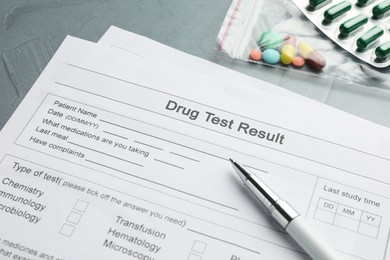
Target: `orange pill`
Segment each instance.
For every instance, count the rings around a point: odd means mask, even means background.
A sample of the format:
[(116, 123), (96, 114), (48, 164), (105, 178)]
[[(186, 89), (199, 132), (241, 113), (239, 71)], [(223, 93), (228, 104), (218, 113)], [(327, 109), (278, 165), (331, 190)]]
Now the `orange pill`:
[(262, 58), (262, 52), (258, 49), (253, 49), (250, 53), (250, 59), (257, 61), (260, 61)]
[(305, 59), (303, 57), (299, 56), (295, 56), (292, 61), (292, 65), (295, 67), (299, 68), (304, 66), (305, 63)]

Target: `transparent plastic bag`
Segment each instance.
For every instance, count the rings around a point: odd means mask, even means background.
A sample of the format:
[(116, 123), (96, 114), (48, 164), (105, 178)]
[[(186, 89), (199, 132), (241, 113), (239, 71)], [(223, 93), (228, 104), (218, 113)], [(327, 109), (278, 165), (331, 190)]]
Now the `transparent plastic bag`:
[[(222, 25), (217, 39), (218, 49), (226, 53), (231, 57), (256, 63), (271, 66), (280, 69), (296, 70), (297, 72), (308, 73), (323, 77), (328, 77), (368, 86), (390, 89), (390, 66), (383, 68), (377, 68), (356, 58), (347, 51), (340, 47), (318, 29), (314, 24), (309, 21), (292, 1), (282, 0), (275, 0), (271, 1), (261, 0), (233, 0)], [(277, 48), (279, 52), (291, 34), (296, 38), (295, 50), (300, 42), (305, 42), (326, 59), (326, 66), (321, 69), (315, 69), (307, 64), (299, 68), (279, 62), (275, 64), (270, 64), (261, 60), (254, 60), (250, 58), (251, 51), (262, 48), (260, 41), (261, 36), (267, 32), (274, 32), (281, 35), (283, 39)]]

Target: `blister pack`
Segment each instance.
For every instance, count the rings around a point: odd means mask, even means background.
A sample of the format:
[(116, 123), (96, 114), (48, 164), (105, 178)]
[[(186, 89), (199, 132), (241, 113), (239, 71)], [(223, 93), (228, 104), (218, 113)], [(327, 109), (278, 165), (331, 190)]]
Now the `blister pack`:
[(294, 2), (308, 19), (314, 24), (325, 34), (336, 43), (351, 54), (375, 67), (386, 67), (390, 65), (390, 0), (381, 1), (373, 0), (357, 0), (353, 1), (337, 0), (294, 0)]
[(387, 5), (390, 0), (348, 0), (356, 2), (348, 2), (341, 0), (233, 0), (222, 25), (217, 38), (217, 48), (233, 58), (247, 61), (251, 63), (264, 65), (283, 70), (290, 70), (299, 73), (310, 74), (324, 78), (344, 81), (372, 87), (390, 89), (390, 62), (388, 45), (390, 24), (390, 16)]

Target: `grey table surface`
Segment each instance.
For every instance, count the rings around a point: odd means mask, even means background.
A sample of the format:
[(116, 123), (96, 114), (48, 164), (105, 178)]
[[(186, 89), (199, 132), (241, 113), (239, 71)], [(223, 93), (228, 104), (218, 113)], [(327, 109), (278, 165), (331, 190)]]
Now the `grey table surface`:
[(116, 26), (147, 37), (193, 55), (206, 59), (243, 73), (275, 84), (281, 87), (334, 107), (383, 126), (390, 127), (390, 91), (385, 89), (365, 86), (342, 81), (317, 78), (305, 74), (289, 71), (269, 68), (265, 66), (254, 66), (244, 61), (235, 60), (217, 51), (215, 47), (217, 34), (232, 0), (215, 0), (211, 2), (203, 0), (192, 1), (188, 0), (149, 0), (0, 0), (0, 48), (1, 52), (0, 71), (0, 129), (3, 127), (63, 40), (67, 34), (96, 42), (112, 24)]

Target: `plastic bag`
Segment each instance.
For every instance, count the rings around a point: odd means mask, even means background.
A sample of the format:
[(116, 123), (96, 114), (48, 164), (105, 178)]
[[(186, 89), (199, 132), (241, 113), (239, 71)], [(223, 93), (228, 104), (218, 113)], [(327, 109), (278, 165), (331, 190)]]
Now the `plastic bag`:
[[(328, 77), (368, 86), (390, 89), (390, 66), (385, 68), (377, 68), (356, 58), (347, 51), (340, 47), (324, 34), (311, 22), (306, 17), (292, 1), (282, 0), (264, 1), (266, 0), (233, 0), (222, 25), (217, 40), (218, 49), (235, 58), (265, 65), (272, 66), (278, 69), (282, 69), (295, 70), (301, 73), (307, 73), (323, 77)], [(296, 41), (294, 46), (296, 51), (299, 43), (305, 43), (311, 47), (326, 60), (326, 64), (322, 69), (314, 68), (306, 63), (303, 67), (297, 68), (290, 64), (284, 64), (280, 62), (273, 64), (268, 63), (263, 60), (254, 60), (250, 58), (251, 51), (258, 49), (264, 51), (261, 40), (265, 33), (275, 33), (281, 35), (282, 39), (276, 49), (280, 53), (283, 46), (288, 40), (291, 35), (295, 37)], [(298, 52), (294, 56), (300, 56)], [(275, 41), (279, 40), (277, 37)]]

